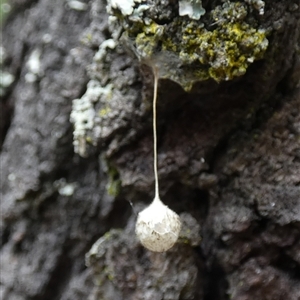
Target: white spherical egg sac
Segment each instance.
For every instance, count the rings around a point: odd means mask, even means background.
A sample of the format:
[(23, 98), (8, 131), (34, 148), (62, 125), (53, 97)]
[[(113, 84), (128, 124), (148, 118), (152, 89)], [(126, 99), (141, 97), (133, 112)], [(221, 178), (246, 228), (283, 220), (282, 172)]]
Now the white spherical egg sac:
[(166, 251), (172, 247), (176, 242), (178, 238), (180, 232), (181, 226), (181, 222), (179, 216), (173, 211), (163, 204), (159, 198), (155, 198), (151, 204), (146, 208), (138, 214), (136, 225), (136, 233), (139, 239), (143, 246), (150, 250), (154, 252), (162, 252)]

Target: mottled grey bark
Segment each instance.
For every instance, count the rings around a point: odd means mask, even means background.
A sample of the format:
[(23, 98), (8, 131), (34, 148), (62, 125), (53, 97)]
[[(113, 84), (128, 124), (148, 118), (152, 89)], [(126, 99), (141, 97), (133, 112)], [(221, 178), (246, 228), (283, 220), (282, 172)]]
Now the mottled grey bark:
[[(121, 45), (113, 49), (108, 48), (103, 58), (99, 59), (98, 45), (110, 38), (104, 1), (97, 0), (81, 5), (73, 1), (16, 1), (3, 29), (2, 45), (7, 53), (2, 67), (16, 79), (6, 90), (1, 101), (1, 217), (1, 297), (8, 300), (49, 299), (239, 299), (285, 299), (300, 300), (300, 110), (299, 73), (300, 10), (298, 1), (266, 1), (265, 15), (259, 18), (253, 9), (253, 17), (271, 32), (268, 49), (263, 60), (253, 63), (243, 77), (218, 84), (212, 81), (197, 83), (191, 93), (187, 93), (176, 83), (161, 79), (159, 86), (159, 174), (163, 201), (182, 216), (185, 226), (178, 244), (167, 253), (160, 254), (148, 252), (137, 241), (134, 234), (135, 213), (151, 201), (154, 194), (151, 117), (152, 74), (148, 67), (140, 66), (136, 58)], [(70, 116), (74, 99), (85, 101), (91, 110), (97, 113), (91, 129), (85, 128), (84, 158), (74, 153), (73, 132)], [(202, 1), (208, 11), (220, 1)]]

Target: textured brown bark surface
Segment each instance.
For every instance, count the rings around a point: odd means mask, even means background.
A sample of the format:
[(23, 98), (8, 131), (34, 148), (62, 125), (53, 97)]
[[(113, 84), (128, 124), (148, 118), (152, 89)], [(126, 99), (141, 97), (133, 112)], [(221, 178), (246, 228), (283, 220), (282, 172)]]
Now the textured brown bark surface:
[[(104, 1), (94, 0), (75, 10), (72, 1), (13, 0), (11, 12), (3, 28), (2, 45), (7, 53), (2, 68), (16, 78), (1, 100), (1, 219), (1, 297), (8, 300), (69, 299), (233, 299), (300, 300), (300, 106), (299, 77), (300, 6), (298, 1), (266, 1), (265, 15), (262, 24), (273, 29), (265, 59), (254, 63), (240, 79), (218, 84), (213, 82), (199, 83), (191, 93), (186, 93), (175, 83), (161, 79), (159, 86), (159, 172), (163, 201), (181, 215), (192, 231), (186, 242), (182, 240), (169, 252), (161, 254), (151, 253), (140, 246), (134, 235), (135, 213), (153, 199), (151, 111), (152, 75), (147, 68), (139, 66), (137, 59), (120, 47), (108, 53), (105, 61), (100, 64), (95, 57), (99, 45), (110, 37)], [(87, 154), (84, 159), (73, 151), (73, 125), (69, 122), (73, 99), (84, 97), (90, 80), (113, 84), (112, 113), (106, 118), (96, 144), (87, 146)], [(119, 194), (108, 192), (112, 185), (121, 183)], [(100, 100), (93, 105), (99, 110), (107, 106)]]

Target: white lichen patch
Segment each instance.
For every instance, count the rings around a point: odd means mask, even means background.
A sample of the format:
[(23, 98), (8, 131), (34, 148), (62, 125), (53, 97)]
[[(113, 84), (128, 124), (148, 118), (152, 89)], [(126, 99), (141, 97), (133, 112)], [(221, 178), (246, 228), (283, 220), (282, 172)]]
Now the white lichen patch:
[(258, 11), (260, 15), (264, 15), (265, 3), (264, 1), (260, 0), (245, 0), (245, 2), (251, 5), (252, 5), (252, 7)]
[(149, 9), (149, 5), (143, 4), (141, 5), (140, 5), (135, 9), (134, 9), (130, 19), (137, 22), (137, 21), (141, 20), (141, 18), (143, 14), (143, 12)]
[(73, 143), (75, 152), (84, 157), (86, 155), (86, 151), (87, 135), (88, 131), (92, 131), (94, 128), (96, 112), (95, 113), (94, 105), (103, 95), (108, 96), (111, 92), (112, 88), (111, 84), (104, 87), (101, 87), (98, 81), (92, 80), (88, 83), (86, 92), (82, 98), (73, 100), (72, 111), (70, 117), (71, 122), (74, 124), (74, 129), (73, 136), (74, 138)]
[(16, 174), (12, 173), (11, 172), (8, 176), (8, 180), (11, 181), (15, 181), (17, 177)]
[[(143, 13), (144, 11), (149, 9), (150, 6), (146, 4), (141, 4), (141, 0), (108, 0), (107, 3), (107, 12), (112, 15), (113, 14), (113, 10), (115, 9), (119, 10), (122, 14), (123, 16), (128, 17), (129, 20), (136, 22), (138, 21), (142, 22), (146, 21), (143, 18)], [(139, 4), (136, 8), (136, 4)]]
[(205, 14), (205, 10), (202, 6), (202, 1), (200, 0), (180, 0), (179, 3), (179, 15), (182, 16), (188, 15), (191, 19), (199, 20), (201, 16)]
[(77, 11), (86, 11), (88, 7), (88, 5), (87, 4), (80, 1), (74, 0), (71, 0), (67, 1), (67, 3), (69, 7), (70, 8)]
[(114, 49), (116, 46), (116, 41), (113, 39), (107, 39), (109, 40), (105, 40), (99, 47), (99, 49), (97, 53), (95, 54), (94, 59), (96, 61), (101, 61), (107, 53), (107, 49)]
[[(104, 145), (107, 141), (109, 144), (106, 148), (107, 155), (117, 150), (122, 142), (125, 144), (128, 138), (115, 133), (120, 132), (120, 128), (126, 127), (134, 108), (137, 104), (139, 91), (129, 85), (136, 80), (135, 66), (127, 58), (125, 62), (115, 63), (114, 58), (115, 48), (117, 44), (117, 40), (111, 38), (106, 40), (100, 45), (98, 50), (93, 59), (93, 63), (88, 68), (92, 80), (88, 83), (86, 93), (79, 99), (73, 100), (73, 106), (70, 119), (74, 126), (73, 139), (74, 151), (85, 158), (89, 153), (89, 149), (97, 145)], [(135, 130), (131, 129), (129, 135), (130, 137), (135, 134)], [(119, 80), (114, 80), (117, 75)], [(116, 50), (120, 53), (122, 49)]]
[(28, 71), (25, 75), (25, 80), (28, 82), (34, 82), (42, 75), (41, 64), (41, 54), (42, 54), (40, 49), (35, 49), (31, 54), (26, 64)]
[(3, 72), (0, 73), (0, 85), (5, 88), (9, 87), (13, 82), (14, 82), (15, 78), (13, 75), (8, 72), (3, 71)]
[(132, 14), (133, 12), (133, 8), (135, 4), (135, 1), (133, 0), (109, 0), (108, 2), (108, 6), (115, 9), (119, 9), (124, 16), (128, 16)]
[(0, 74), (0, 96), (4, 96), (6, 93), (8, 89), (13, 83), (15, 79), (15, 76), (6, 71), (2, 71)]
[(62, 179), (56, 180), (53, 184), (54, 186), (57, 190), (60, 195), (69, 197), (73, 195), (75, 190), (77, 186), (77, 184), (75, 183), (67, 183), (66, 179), (64, 178), (60, 178)]

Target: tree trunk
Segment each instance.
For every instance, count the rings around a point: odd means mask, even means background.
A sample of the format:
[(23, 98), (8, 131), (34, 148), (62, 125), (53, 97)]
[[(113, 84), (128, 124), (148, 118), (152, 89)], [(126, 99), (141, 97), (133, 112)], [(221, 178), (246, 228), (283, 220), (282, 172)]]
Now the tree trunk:
[[(297, 0), (265, 1), (264, 13), (259, 15), (260, 1), (244, 1), (250, 21), (267, 31), (268, 47), (262, 58), (249, 65), (245, 75), (218, 82), (212, 79), (196, 82), (190, 91), (186, 92), (178, 81), (163, 77), (159, 82), (158, 109), (158, 162), (162, 200), (181, 216), (183, 226), (179, 242), (166, 253), (152, 253), (141, 246), (134, 234), (135, 215), (153, 199), (154, 191), (151, 99), (153, 84), (152, 69), (138, 60), (124, 43), (114, 44), (110, 38), (116, 28), (110, 28), (105, 1), (95, 0), (85, 3), (77, 1), (10, 0), (11, 10), (3, 24), (2, 52), (1, 147), (1, 297), (8, 300), (99, 299), (115, 300), (129, 299), (200, 299), (206, 300), (233, 299), (300, 300), (300, 57), (300, 7)], [(178, 2), (149, 0), (151, 13), (162, 15), (170, 9), (163, 3), (178, 6)], [(222, 5), (222, 1), (202, 1), (206, 11), (202, 21), (207, 26), (209, 12)]]

